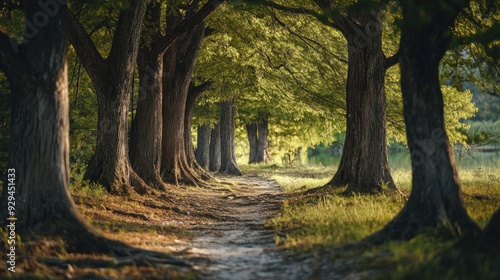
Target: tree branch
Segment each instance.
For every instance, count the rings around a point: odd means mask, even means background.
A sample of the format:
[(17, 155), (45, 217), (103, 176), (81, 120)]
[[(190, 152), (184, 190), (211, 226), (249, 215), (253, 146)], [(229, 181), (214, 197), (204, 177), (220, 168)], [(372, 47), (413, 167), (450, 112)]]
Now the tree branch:
[(395, 54), (390, 57), (386, 58), (384, 63), (384, 67), (386, 71), (388, 69), (393, 66), (399, 63), (400, 53), (399, 49)]
[(154, 52), (158, 54), (162, 54), (176, 41), (179, 36), (201, 24), (218, 6), (224, 2), (224, 0), (209, 0), (199, 11), (183, 20), (172, 29), (169, 33), (162, 37), (160, 41), (153, 47)]
[(14, 75), (19, 66), (19, 58), (17, 54), (20, 51), (19, 48), (20, 47), (16, 42), (0, 29), (0, 71), (5, 73), (7, 76)]
[(79, 57), (81, 62), (84, 66), (92, 80), (96, 79), (98, 80), (106, 77), (101, 77), (96, 73), (90, 73), (93, 72), (91, 69), (105, 69), (105, 61), (98, 51), (91, 39), (90, 36), (82, 25), (68, 9), (67, 17), (68, 23), (68, 34), (69, 40)]

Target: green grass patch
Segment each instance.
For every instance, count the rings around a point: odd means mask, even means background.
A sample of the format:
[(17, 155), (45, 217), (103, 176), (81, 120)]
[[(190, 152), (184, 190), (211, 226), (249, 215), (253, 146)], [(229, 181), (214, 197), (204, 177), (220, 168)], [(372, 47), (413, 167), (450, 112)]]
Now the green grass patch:
[[(406, 199), (396, 194), (385, 192), (379, 195), (361, 195), (345, 196), (341, 194), (342, 190), (337, 190), (321, 195), (306, 195), (302, 191), (323, 185), (334, 175), (334, 169), (325, 167), (301, 167), (288, 168), (257, 166), (251, 166), (252, 172), (276, 180), (286, 192), (291, 193), (291, 197), (283, 206), (280, 214), (266, 223), (277, 231), (276, 242), (280, 247), (297, 251), (311, 251), (315, 249), (341, 246), (345, 244), (359, 241), (380, 229), (390, 221), (404, 206)], [(431, 233), (418, 236), (408, 242), (390, 242), (380, 246), (370, 248), (361, 254), (366, 255), (381, 255), (382, 257), (359, 263), (360, 269), (384, 269), (383, 277), (393, 279), (499, 279), (499, 256), (486, 258), (482, 256), (472, 255), (465, 257), (452, 247), (456, 240), (444, 239), (436, 234)], [(459, 172), (464, 204), (471, 218), (483, 228), (488, 222), (492, 215), (500, 206), (500, 169), (464, 169)], [(396, 169), (391, 172), (396, 184), (404, 193), (409, 195), (411, 188), (411, 169)]]

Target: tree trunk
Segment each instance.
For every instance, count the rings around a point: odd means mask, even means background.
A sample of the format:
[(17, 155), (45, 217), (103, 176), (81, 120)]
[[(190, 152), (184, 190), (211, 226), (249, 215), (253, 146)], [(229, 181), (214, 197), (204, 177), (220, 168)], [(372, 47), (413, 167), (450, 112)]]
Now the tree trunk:
[(220, 170), (221, 164), (221, 146), (220, 129), (220, 125), (218, 124), (211, 129), (210, 138), (209, 162), (209, 170), (212, 172), (217, 172)]
[(211, 138), (210, 132), (211, 130), (210, 125), (206, 124), (205, 125), (199, 126), (198, 125), (197, 142), (196, 157), (197, 161), (201, 167), (208, 171), (209, 169), (209, 162), (210, 156), (209, 158), (210, 144), (210, 136)]
[[(390, 189), (397, 190), (390, 172), (387, 155), (386, 128), (386, 99), (384, 85), (384, 79), (386, 67), (386, 59), (382, 49), (382, 29), (379, 25), (374, 28), (373, 24), (379, 24), (380, 20), (378, 15), (362, 11), (349, 13), (346, 17), (337, 17), (336, 22), (337, 27), (348, 41), (348, 73), (346, 91), (347, 115), (346, 135), (343, 152), (339, 166), (333, 178), (325, 187), (341, 187), (348, 186), (345, 193), (379, 193), (382, 189), (382, 185), (386, 184)], [(370, 31), (368, 35), (364, 33)]]
[(249, 144), (249, 164), (251, 164), (257, 162), (257, 155), (259, 146), (259, 142), (257, 130), (257, 124), (255, 123), (249, 123), (251, 124), (246, 124), (245, 128), (246, 127)]
[[(469, 217), (462, 204), (457, 171), (455, 165), (452, 149), (449, 143), (444, 124), (443, 105), (443, 99), (439, 79), (439, 63), (445, 53), (451, 39), (449, 30), (460, 10), (464, 8), (455, 6), (449, 9), (432, 1), (433, 4), (408, 3), (404, 5), (403, 11), (404, 19), (407, 23), (403, 25), (400, 46), (401, 55), (400, 62), (405, 124), (412, 165), (412, 190), (408, 202), (402, 210), (384, 229), (367, 239), (369, 241), (380, 242), (386, 239), (409, 239), (419, 233), (437, 229), (453, 236), (457, 236), (479, 231), (478, 227)], [(423, 10), (428, 16), (425, 20), (416, 18), (412, 14), (414, 10)]]
[(160, 175), (162, 128), (162, 82), (163, 56), (149, 53), (149, 51), (143, 46), (140, 51), (138, 59), (139, 85), (139, 94), (135, 119), (133, 120), (130, 138), (130, 158), (132, 166), (139, 176), (149, 185), (156, 188), (165, 190), (166, 186)]
[(240, 176), (242, 174), (238, 167), (236, 162), (235, 149), (235, 133), (236, 111), (236, 103), (234, 99), (229, 101), (223, 102), (221, 104), (220, 134), (221, 144), (221, 165), (218, 173), (236, 175)]
[[(24, 236), (29, 233), (48, 235), (76, 235), (83, 239), (92, 230), (77, 210), (68, 190), (69, 184), (69, 105), (66, 54), (67, 50), (66, 35), (66, 6), (60, 6), (55, 14), (47, 18), (47, 24), (31, 38), (25, 40), (23, 46), (16, 51), (17, 45), (11, 45), (11, 39), (0, 30), (0, 70), (5, 72), (10, 84), (12, 101), (9, 152), (7, 175), (1, 194), (1, 224), (15, 224), (15, 232)], [(35, 2), (26, 2), (25, 17), (31, 19), (36, 15), (44, 13), (42, 7)], [(15, 209), (7, 210), (11, 205)], [(9, 220), (14, 217), (18, 220)]]
[(266, 163), (271, 160), (268, 150), (268, 133), (269, 135), (268, 120), (269, 114), (267, 113), (259, 113), (259, 122), (257, 126), (258, 134), (258, 145), (256, 158), (256, 162), (261, 163)]
[(212, 179), (212, 178), (199, 164), (196, 159), (192, 138), (192, 118), (194, 107), (196, 103), (196, 99), (205, 89), (210, 83), (207, 82), (199, 86), (195, 86), (192, 82), (188, 91), (188, 95), (186, 104), (184, 126), (184, 138), (186, 150), (186, 155), (188, 163), (190, 168), (200, 176), (203, 180)]
[(183, 183), (199, 185), (203, 183), (196, 172), (191, 169), (187, 159), (184, 135), (184, 127), (186, 105), (191, 77), (193, 72), (197, 54), (202, 42), (204, 31), (204, 25), (200, 24), (199, 26), (179, 37), (175, 43), (169, 48), (165, 54), (164, 59), (163, 104), (163, 124), (162, 155), (161, 166), (163, 178), (168, 182), (176, 184)]
[(133, 0), (127, 10), (121, 10), (110, 53), (104, 60), (97, 50), (90, 37), (83, 27), (73, 16), (69, 16), (69, 37), (72, 44), (94, 84), (98, 98), (98, 126), (96, 147), (85, 174), (84, 179), (100, 183), (106, 186), (110, 192), (120, 194), (128, 194), (131, 184), (138, 193), (145, 193), (148, 187), (132, 168), (129, 160), (128, 145), (128, 113), (134, 68), (137, 58), (140, 36), (140, 32), (146, 6), (146, 0)]

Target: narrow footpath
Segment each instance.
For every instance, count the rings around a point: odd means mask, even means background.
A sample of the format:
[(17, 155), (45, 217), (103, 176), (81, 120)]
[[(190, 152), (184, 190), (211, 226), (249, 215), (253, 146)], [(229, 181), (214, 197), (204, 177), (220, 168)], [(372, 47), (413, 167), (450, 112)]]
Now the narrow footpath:
[(274, 240), (274, 233), (270, 230), (265, 228), (264, 222), (278, 213), (285, 196), (275, 182), (259, 177), (230, 178), (233, 183), (231, 194), (217, 198), (221, 200), (213, 203), (219, 206), (226, 219), (194, 228), (195, 236), (187, 246), (183, 258), (194, 264), (194, 268), (198, 271), (201, 279), (213, 280), (232, 279), (310, 279), (313, 270), (310, 262), (298, 260), (285, 251), (277, 250)]

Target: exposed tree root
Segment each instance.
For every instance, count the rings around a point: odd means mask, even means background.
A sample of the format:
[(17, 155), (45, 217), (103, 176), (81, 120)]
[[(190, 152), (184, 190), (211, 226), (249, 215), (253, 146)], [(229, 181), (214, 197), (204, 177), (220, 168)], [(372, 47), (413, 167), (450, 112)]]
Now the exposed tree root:
[(140, 213), (130, 212), (117, 209), (115, 209), (107, 207), (104, 206), (106, 210), (110, 211), (117, 214), (128, 216), (141, 219), (146, 221), (150, 221), (151, 220), (147, 215)]
[(163, 265), (172, 265), (188, 267), (192, 266), (190, 263), (178, 258), (169, 255), (152, 252), (143, 252), (135, 255), (102, 259), (89, 258), (59, 259), (51, 258), (41, 259), (41, 261), (50, 266), (56, 266), (65, 269), (70, 265), (82, 268), (103, 268), (112, 267), (135, 266), (148, 266), (152, 265), (160, 268)]

